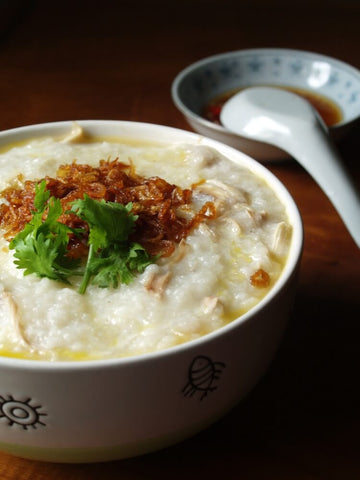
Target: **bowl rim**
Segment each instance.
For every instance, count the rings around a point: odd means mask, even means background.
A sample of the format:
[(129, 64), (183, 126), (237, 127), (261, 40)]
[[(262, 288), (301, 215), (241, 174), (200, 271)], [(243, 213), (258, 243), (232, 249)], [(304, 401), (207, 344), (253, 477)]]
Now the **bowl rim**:
[[(172, 99), (175, 105), (184, 116), (192, 118), (207, 127), (224, 134), (233, 134), (221, 125), (216, 124), (206, 119), (189, 108), (181, 99), (179, 93), (179, 88), (184, 79), (193, 71), (221, 59), (246, 56), (251, 54), (256, 55), (264, 54), (271, 55), (279, 54), (280, 55), (288, 55), (295, 54), (303, 57), (307, 59), (320, 60), (324, 61), (354, 76), (359, 77), (360, 84), (360, 70), (353, 66), (341, 60), (331, 56), (316, 52), (298, 49), (278, 48), (267, 47), (265, 48), (254, 48), (230, 51), (216, 54), (202, 58), (187, 66), (177, 74), (172, 83), (171, 88), (171, 93)], [(348, 125), (360, 118), (360, 111), (356, 116), (340, 121), (334, 125), (329, 127), (329, 131), (335, 131)]]
[[(150, 123), (118, 120), (94, 120), (74, 120), (81, 126), (89, 130), (120, 128), (158, 133), (166, 134), (180, 138), (174, 141), (153, 140), (157, 143), (167, 145), (174, 143), (185, 144), (190, 143), (212, 147), (225, 156), (235, 156), (231, 160), (250, 169), (253, 173), (264, 179), (275, 192), (285, 206), (293, 228), (293, 232), (290, 250), (283, 270), (280, 277), (270, 291), (252, 308), (247, 312), (226, 325), (216, 330), (196, 339), (158, 351), (123, 357), (86, 360), (65, 361), (37, 360), (12, 357), (0, 356), (0, 368), (4, 367), (12, 369), (22, 368), (40, 371), (52, 370), (57, 371), (75, 371), (91, 369), (116, 368), (123, 366), (132, 365), (172, 356), (209, 344), (218, 337), (227, 334), (240, 325), (249, 321), (281, 292), (296, 272), (300, 263), (303, 249), (304, 235), (302, 217), (293, 197), (283, 183), (268, 169), (257, 161), (240, 151), (223, 143), (197, 133), (168, 126)], [(11, 144), (11, 137), (21, 141), (27, 139), (31, 140), (49, 135), (61, 134), (68, 131), (75, 121), (56, 121), (23, 126), (0, 131), (0, 145)], [(132, 136), (120, 134), (118, 138), (128, 138)], [(141, 133), (133, 136), (141, 137)], [(154, 138), (151, 134), (148, 138)], [(10, 137), (9, 141), (5, 140)], [(101, 136), (107, 135), (97, 134)]]

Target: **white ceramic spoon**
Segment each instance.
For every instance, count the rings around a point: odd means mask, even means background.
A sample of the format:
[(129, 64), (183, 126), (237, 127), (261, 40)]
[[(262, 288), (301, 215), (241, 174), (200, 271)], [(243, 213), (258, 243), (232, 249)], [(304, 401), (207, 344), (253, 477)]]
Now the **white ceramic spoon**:
[(360, 249), (360, 195), (343, 165), (339, 154), (329, 136), (326, 127), (313, 108), (308, 102), (299, 96), (281, 89), (266, 87), (251, 87), (240, 92), (229, 99), (224, 105), (221, 112), (220, 119), (225, 128), (244, 137), (272, 144), (286, 151), (300, 163), (316, 181), (330, 199), (357, 245)]

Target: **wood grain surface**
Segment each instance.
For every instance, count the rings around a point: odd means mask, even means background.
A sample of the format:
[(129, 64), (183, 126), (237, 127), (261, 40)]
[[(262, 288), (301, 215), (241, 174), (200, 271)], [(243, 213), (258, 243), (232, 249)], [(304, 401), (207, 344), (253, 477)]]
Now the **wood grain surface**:
[[(191, 130), (171, 101), (170, 88), (173, 78), (185, 66), (208, 55), (238, 49), (260, 47), (285, 47), (314, 51), (337, 57), (360, 69), (360, 4), (356, 0), (299, 2), (222, 0), (126, 1), (64, 1), (60, 2), (38, 1), (16, 2), (16, 7), (4, 13), (0, 26), (0, 129), (50, 121), (77, 119), (117, 119), (150, 122)], [(292, 193), (302, 213), (305, 230), (305, 244), (296, 303), (284, 340), (271, 368), (252, 393), (228, 415), (206, 431), (174, 447), (138, 458), (101, 464), (67, 465), (36, 462), (0, 453), (0, 480), (188, 479), (305, 480), (360, 480), (360, 397), (359, 393), (360, 293), (360, 254), (330, 202), (306, 172), (293, 161), (268, 166)], [(359, 129), (339, 145), (344, 158), (357, 184), (360, 180)]]

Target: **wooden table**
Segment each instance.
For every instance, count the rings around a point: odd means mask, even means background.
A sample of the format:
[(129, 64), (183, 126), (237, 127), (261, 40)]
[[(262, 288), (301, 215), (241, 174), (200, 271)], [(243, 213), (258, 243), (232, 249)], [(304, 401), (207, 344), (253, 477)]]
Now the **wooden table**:
[[(48, 1), (16, 2), (0, 21), (0, 129), (56, 120), (93, 118), (133, 120), (164, 124), (191, 130), (171, 101), (170, 86), (176, 74), (187, 65), (205, 56), (230, 50), (257, 47), (286, 47), (315, 51), (337, 57), (360, 69), (360, 5), (352, 0), (300, 2), (265, 1), (197, 0), (136, 2), (86, 1), (71, 2), (66, 0), (56, 4)], [(285, 164), (270, 165), (270, 169), (283, 181), (293, 195), (302, 213), (305, 229), (305, 245), (297, 299), (287, 332), (278, 354), (267, 374), (251, 394), (228, 415), (208, 430), (181, 444), (143, 457), (105, 464), (83, 465), (50, 464), (20, 459), (0, 453), (0, 480), (165, 479), (213, 479), (217, 478), (257, 480), (354, 480), (360, 478), (360, 397), (359, 393), (360, 279), (360, 254), (334, 209), (317, 185), (297, 164), (289, 162)], [(341, 144), (341, 151), (356, 181), (360, 180), (360, 144), (358, 131)]]

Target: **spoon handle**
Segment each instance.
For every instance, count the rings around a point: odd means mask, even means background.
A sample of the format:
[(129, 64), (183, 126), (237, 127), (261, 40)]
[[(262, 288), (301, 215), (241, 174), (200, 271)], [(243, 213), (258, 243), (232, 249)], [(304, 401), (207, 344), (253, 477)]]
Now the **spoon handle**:
[(320, 186), (333, 204), (357, 245), (360, 249), (360, 195), (344, 166), (337, 150), (329, 136), (326, 127), (309, 103), (300, 97), (289, 92), (263, 87), (255, 87), (245, 90), (235, 95), (224, 104), (221, 114), (221, 121), (229, 130), (251, 139), (258, 140), (280, 147), (294, 157), (308, 172)]
[(360, 248), (360, 195), (350, 175), (345, 168), (341, 159), (340, 155), (325, 129), (320, 122), (316, 122), (304, 131), (300, 141), (293, 137), (289, 142), (286, 138), (282, 143), (282, 148), (292, 155), (307, 171), (316, 181), (330, 200), (339, 214), (358, 247)]

